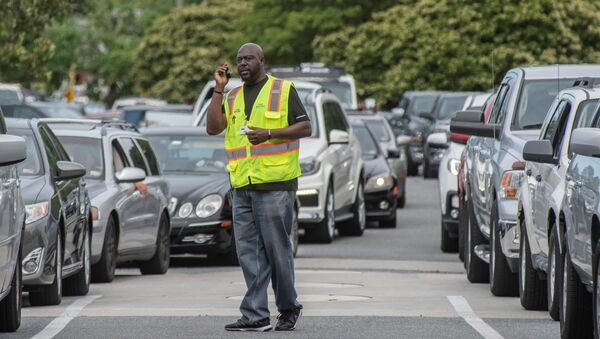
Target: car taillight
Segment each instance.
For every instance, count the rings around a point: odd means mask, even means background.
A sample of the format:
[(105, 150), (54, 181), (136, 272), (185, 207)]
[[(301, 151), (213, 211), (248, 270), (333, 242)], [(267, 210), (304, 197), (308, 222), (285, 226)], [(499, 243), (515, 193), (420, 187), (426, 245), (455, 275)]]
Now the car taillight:
[(450, 136), (451, 141), (461, 143), (465, 143), (468, 141), (470, 136), (466, 134), (454, 133), (453, 134), (451, 131)]

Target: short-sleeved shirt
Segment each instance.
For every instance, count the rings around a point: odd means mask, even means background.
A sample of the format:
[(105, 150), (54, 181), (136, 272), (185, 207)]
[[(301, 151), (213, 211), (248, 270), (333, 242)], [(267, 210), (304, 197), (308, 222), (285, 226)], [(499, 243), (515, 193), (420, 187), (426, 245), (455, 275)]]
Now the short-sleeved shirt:
[[(290, 92), (288, 103), (288, 124), (292, 125), (299, 122), (305, 121), (309, 121), (308, 115), (295, 88), (292, 85)], [(242, 187), (242, 189), (246, 189), (268, 191), (296, 191), (298, 188), (298, 180), (296, 178), (287, 181), (267, 183), (257, 184), (252, 184)], [(244, 84), (243, 88), (245, 111), (247, 120), (249, 120), (252, 112), (252, 108), (259, 92), (269, 79), (266, 77), (258, 83), (252, 85)], [(223, 105), (222, 112), (226, 112)]]

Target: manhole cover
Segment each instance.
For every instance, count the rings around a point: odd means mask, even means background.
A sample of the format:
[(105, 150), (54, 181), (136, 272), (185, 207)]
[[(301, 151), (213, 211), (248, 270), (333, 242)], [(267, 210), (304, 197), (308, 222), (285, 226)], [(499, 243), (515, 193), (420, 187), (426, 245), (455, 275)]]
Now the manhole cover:
[[(372, 299), (373, 298), (368, 296), (348, 295), (326, 294), (320, 295), (299, 295), (298, 299), (301, 302), (323, 302), (346, 301), (363, 301)], [(242, 300), (244, 296), (231, 296), (226, 299), (233, 300)], [(270, 295), (270, 299), (273, 300), (274, 296)]]

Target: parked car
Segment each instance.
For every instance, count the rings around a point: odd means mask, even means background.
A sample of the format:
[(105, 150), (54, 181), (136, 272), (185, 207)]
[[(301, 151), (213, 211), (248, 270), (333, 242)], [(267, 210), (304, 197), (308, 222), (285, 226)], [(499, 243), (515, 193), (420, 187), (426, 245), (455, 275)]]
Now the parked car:
[[(232, 264), (238, 263), (233, 230), (231, 204), (229, 175), (226, 170), (227, 158), (224, 148), (224, 141), (222, 137), (209, 136), (205, 131), (196, 127), (151, 128), (141, 131), (148, 137), (157, 153), (163, 173), (171, 188), (172, 206), (171, 253), (176, 254), (188, 253), (197, 254), (207, 254), (220, 261)], [(296, 203), (295, 217), (290, 234), (294, 255), (298, 252), (298, 213), (299, 203)]]
[(129, 106), (121, 108), (121, 119), (139, 128), (143, 127), (176, 126), (190, 126), (192, 122), (192, 106), (188, 105), (174, 105), (152, 106), (145, 105), (139, 106)]
[(25, 88), (18, 84), (14, 84), (0, 83), (0, 105), (9, 104), (18, 104), (26, 102), (32, 102), (41, 98), (40, 94), (35, 91)]
[[(329, 243), (334, 240), (336, 227), (341, 235), (363, 235), (366, 223), (364, 196), (364, 173), (360, 145), (355, 136), (337, 97), (319, 84), (296, 81), (294, 83), (310, 119), (312, 130), (312, 136), (300, 139), (300, 164), (302, 175), (299, 179), (297, 195), (300, 200), (299, 222), (301, 228), (305, 228), (305, 235), (308, 240), (316, 242)], [(197, 120), (198, 127), (206, 128), (206, 104)]]
[[(442, 156), (438, 173), (438, 177), (441, 211), (441, 248), (443, 252), (454, 252), (458, 251), (459, 240), (459, 231), (458, 226), (460, 210), (457, 183), (457, 177), (459, 172), (460, 158), (465, 144), (468, 139), (468, 135), (462, 135), (454, 133), (448, 133), (450, 130), (443, 130), (440, 132), (430, 134), (427, 141), (428, 145), (441, 147), (447, 147)], [(475, 95), (469, 97), (463, 109), (477, 111), (483, 111), (487, 105), (490, 110), (493, 102), (490, 98), (490, 93)]]
[(393, 114), (389, 121), (393, 129), (396, 136), (404, 135), (408, 135), (411, 139), (409, 144), (407, 153), (408, 175), (417, 175), (419, 166), (423, 161), (423, 145), (429, 132), (431, 124), (430, 118), (440, 96), (444, 92), (432, 91), (407, 91), (403, 95), (399, 103), (398, 107), (392, 110)]
[(600, 137), (600, 118), (592, 123), (593, 128), (580, 128), (573, 131), (571, 138), (570, 150), (574, 155), (567, 169), (565, 179), (565, 198), (562, 205), (565, 226), (564, 233), (564, 264), (562, 268), (562, 277), (561, 292), (559, 296), (559, 306), (561, 338), (586, 338), (598, 335), (600, 328), (599, 314), (600, 310), (600, 241), (598, 232), (600, 212), (599, 200), (600, 186), (600, 145), (598, 141)]
[(111, 108), (111, 111), (119, 111), (125, 107), (132, 106), (166, 106), (167, 102), (163, 100), (155, 98), (143, 97), (123, 97), (115, 100)]
[(395, 228), (397, 225), (397, 215), (396, 211), (399, 191), (398, 179), (387, 161), (390, 159), (398, 159), (400, 156), (400, 151), (396, 149), (389, 149), (384, 151), (375, 136), (367, 127), (365, 120), (354, 116), (350, 121), (353, 128), (353, 132), (360, 143), (362, 151), (362, 157), (364, 164), (364, 175), (365, 185), (364, 192), (366, 208), (366, 215), (368, 220), (372, 220), (379, 221), (379, 226), (383, 228)]
[(93, 282), (109, 282), (113, 280), (116, 264), (123, 262), (137, 262), (142, 274), (165, 274), (169, 267), (169, 243), (170, 225), (169, 202), (169, 187), (160, 169), (158, 159), (149, 141), (131, 125), (123, 122), (105, 122), (93, 120), (73, 120), (49, 119), (45, 122), (52, 128), (72, 159), (85, 165), (88, 170), (86, 177), (88, 189), (90, 193), (93, 224), (93, 234), (91, 254), (92, 278)]
[(34, 102), (29, 105), (35, 108), (42, 112), (43, 116), (49, 118), (66, 118), (79, 119), (84, 117), (85, 113), (83, 105), (71, 103), (61, 102)]
[(518, 295), (519, 231), (517, 224), (517, 199), (519, 195), (520, 182), (524, 175), (522, 167), (513, 167), (513, 164), (522, 162), (522, 150), (526, 141), (537, 137), (549, 107), (560, 90), (571, 86), (577, 78), (600, 73), (600, 66), (592, 65), (555, 65), (511, 69), (504, 77), (488, 121), (483, 123), (482, 113), (458, 114), (452, 122), (451, 131), (473, 135), (467, 143), (468, 161), (467, 177), (469, 206), (472, 216), (468, 234), (469, 241), (466, 258), (468, 280), (476, 282), (490, 281), (490, 289), (494, 295)]
[(409, 141), (409, 137), (395, 137), (391, 128), (385, 117), (379, 114), (357, 111), (349, 111), (349, 117), (353, 119), (360, 119), (375, 137), (381, 149), (383, 154), (392, 170), (393, 175), (398, 179), (398, 198), (397, 207), (404, 208), (406, 201), (406, 182), (407, 172), (406, 147)]
[(565, 187), (565, 175), (572, 155), (568, 149), (573, 129), (592, 126), (600, 97), (600, 90), (579, 87), (564, 90), (559, 93), (550, 109), (537, 140), (531, 140), (526, 143), (523, 150), (523, 157), (527, 162), (525, 168), (526, 176), (521, 184), (518, 212), (518, 219), (520, 230), (520, 238), (519, 293), (522, 306), (530, 310), (548, 310), (553, 319), (559, 320), (559, 294), (561, 290), (562, 269), (564, 249), (561, 245), (565, 242), (560, 229), (564, 229), (564, 222), (560, 219)]
[(8, 132), (21, 137), (26, 140), (27, 159), (18, 165), (19, 175), (22, 180), (22, 189), (27, 215), (23, 243), (23, 252), (22, 268), (25, 290), (29, 291), (29, 301), (32, 306), (60, 304), (63, 295), (84, 295), (88, 293), (90, 280), (90, 243), (92, 239), (90, 202), (84, 177), (86, 170), (81, 164), (72, 162), (61, 144), (46, 124), (36, 119), (31, 120), (19, 119), (7, 119)]
[(23, 239), (26, 215), (19, 182), (18, 171), (16, 165), (24, 160), (27, 156), (25, 142), (22, 138), (6, 134), (7, 130), (4, 118), (0, 110), (0, 158), (0, 253), (4, 254), (0, 256), (0, 332), (14, 332), (20, 327), (21, 315), (22, 269), (21, 267)]

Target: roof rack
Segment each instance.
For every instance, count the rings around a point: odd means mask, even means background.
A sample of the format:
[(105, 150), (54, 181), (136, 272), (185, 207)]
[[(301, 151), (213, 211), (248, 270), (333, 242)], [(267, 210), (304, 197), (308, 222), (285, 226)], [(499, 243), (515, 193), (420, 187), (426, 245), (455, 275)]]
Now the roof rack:
[(575, 80), (573, 84), (573, 87), (580, 87), (588, 89), (590, 89), (594, 88), (594, 79), (586, 77), (587, 78), (580, 78)]
[(117, 128), (124, 130), (139, 132), (139, 130), (132, 124), (128, 122), (122, 120), (104, 119), (84, 119), (50, 118), (44, 118), (39, 120), (48, 124), (72, 124), (91, 125), (95, 128), (101, 127), (101, 135), (104, 136), (106, 135), (106, 129), (110, 127)]

